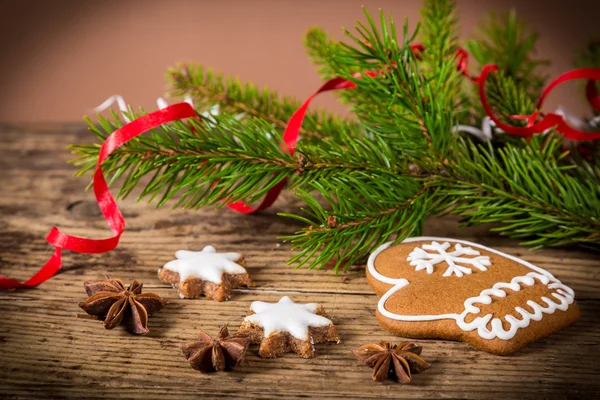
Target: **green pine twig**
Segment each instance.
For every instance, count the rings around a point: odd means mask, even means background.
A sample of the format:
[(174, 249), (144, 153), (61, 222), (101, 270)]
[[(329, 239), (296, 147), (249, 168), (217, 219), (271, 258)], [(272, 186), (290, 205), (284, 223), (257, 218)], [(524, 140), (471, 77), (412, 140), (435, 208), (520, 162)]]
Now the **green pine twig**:
[[(286, 238), (299, 253), (289, 261), (313, 268), (332, 263), (336, 272), (364, 259), (376, 247), (387, 240), (398, 241), (421, 232), (424, 221), (430, 216), (451, 213), (461, 216), (464, 225), (495, 224), (493, 229), (533, 247), (579, 245), (600, 250), (600, 171), (597, 162), (564, 150), (561, 138), (552, 133), (528, 141), (503, 135), (484, 145), (453, 134), (453, 128), (477, 107), (465, 101), (472, 92), (456, 69), (455, 50), (459, 46), (456, 7), (451, 0), (425, 1), (422, 29), (410, 34), (405, 23), (402, 40), (398, 39), (393, 19), (380, 12), (377, 21), (366, 11), (366, 22), (357, 24), (356, 33), (346, 32), (353, 45), (330, 41), (322, 31), (312, 30), (305, 42), (324, 75), (339, 75), (354, 82), (358, 88), (343, 93), (359, 120), (354, 122), (323, 113), (311, 113), (307, 118), (294, 157), (282, 149), (281, 132), (299, 103), (192, 65), (169, 71), (175, 95), (191, 95), (199, 114), (219, 105), (220, 115), (204, 115), (197, 121), (168, 124), (130, 141), (115, 151), (101, 167), (113, 184), (119, 180), (121, 198), (140, 188), (141, 196), (162, 206), (171, 201), (179, 207), (221, 206), (234, 200), (256, 201), (285, 178), (306, 206), (303, 213), (285, 214), (306, 224), (306, 228)], [(488, 87), (490, 102), (500, 115), (527, 115), (533, 112), (532, 92), (537, 94), (540, 76), (536, 69), (543, 64), (530, 57), (536, 40), (510, 13), (506, 20), (498, 20), (488, 27), (487, 38), (477, 40), (474, 53), (479, 63), (493, 58), (502, 70), (491, 77)], [(98, 156), (99, 144), (73, 146), (80, 175), (93, 170)], [(113, 118), (100, 118), (97, 126), (88, 121), (100, 142), (122, 124), (114, 113)], [(427, 48), (418, 60), (410, 47), (417, 34)], [(352, 76), (356, 71), (374, 71), (376, 76)]]

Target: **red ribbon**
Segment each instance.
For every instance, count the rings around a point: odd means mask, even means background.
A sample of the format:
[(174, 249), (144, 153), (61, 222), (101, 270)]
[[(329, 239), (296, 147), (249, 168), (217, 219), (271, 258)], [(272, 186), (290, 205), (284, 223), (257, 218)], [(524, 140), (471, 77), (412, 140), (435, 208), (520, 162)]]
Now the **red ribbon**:
[[(569, 126), (561, 115), (553, 113), (546, 114), (539, 122), (534, 123), (540, 113), (536, 112), (529, 116), (513, 116), (512, 119), (528, 119), (528, 125), (525, 127), (518, 127), (507, 124), (503, 122), (494, 114), (493, 110), (488, 101), (485, 92), (485, 83), (490, 73), (498, 70), (498, 67), (494, 65), (486, 65), (483, 70), (479, 79), (479, 93), (482, 104), (486, 113), (494, 122), (497, 126), (508, 134), (526, 137), (541, 133), (553, 127), (567, 139), (579, 141), (594, 140), (600, 140), (600, 132), (584, 132)], [(536, 104), (536, 108), (540, 109), (544, 101), (551, 91), (561, 84), (572, 80), (583, 79), (587, 79), (586, 94), (589, 104), (600, 112), (600, 98), (596, 86), (595, 81), (600, 81), (600, 69), (594, 68), (583, 68), (566, 72), (554, 80), (545, 88)]]
[[(600, 140), (600, 133), (586, 132), (575, 129), (567, 124), (562, 116), (554, 113), (546, 114), (540, 122), (536, 122), (541, 113), (537, 111), (528, 116), (509, 116), (513, 119), (524, 119), (528, 121), (526, 127), (517, 127), (501, 122), (495, 114), (487, 99), (485, 91), (485, 83), (490, 73), (499, 70), (496, 65), (489, 64), (484, 67), (479, 77), (468, 75), (468, 61), (469, 55), (466, 50), (459, 48), (456, 54), (457, 69), (466, 77), (479, 85), (479, 93), (482, 104), (486, 113), (500, 129), (512, 135), (527, 137), (544, 132), (548, 129), (554, 127), (567, 139), (579, 141)], [(588, 79), (585, 89), (586, 98), (588, 102), (595, 110), (600, 111), (600, 95), (595, 81), (600, 81), (600, 68), (582, 68), (569, 71), (561, 75), (549, 83), (543, 91), (536, 104), (536, 109), (541, 109), (544, 101), (557, 86), (572, 80)], [(419, 59), (419, 53), (424, 51), (424, 47), (417, 44), (410, 47)]]
[[(61, 252), (63, 248), (69, 250), (82, 253), (101, 253), (110, 251), (116, 247), (125, 228), (125, 221), (109, 189), (100, 166), (112, 152), (130, 140), (165, 123), (197, 116), (192, 106), (185, 102), (176, 104), (140, 117), (130, 122), (117, 130), (106, 139), (101, 148), (93, 179), (94, 192), (99, 206), (114, 236), (103, 239), (90, 239), (68, 235), (54, 227), (46, 237), (47, 241), (55, 247), (54, 253), (42, 268), (33, 276), (24, 283), (0, 275), (0, 289), (9, 289), (35, 286), (51, 278), (62, 266)], [(457, 69), (464, 75), (479, 85), (479, 94), (485, 110), (499, 128), (510, 134), (528, 137), (555, 126), (565, 137), (575, 140), (600, 140), (600, 133), (586, 133), (568, 126), (562, 117), (556, 114), (547, 114), (540, 122), (535, 123), (538, 113), (528, 116), (517, 116), (512, 118), (528, 119), (528, 127), (516, 127), (503, 123), (494, 115), (485, 95), (485, 82), (490, 72), (498, 70), (495, 65), (486, 65), (479, 77), (473, 77), (468, 74), (468, 53), (460, 48), (457, 52)], [(318, 94), (329, 91), (356, 88), (356, 84), (343, 78), (337, 77), (327, 81), (296, 110), (290, 119), (282, 137), (282, 150), (293, 155), (298, 139), (301, 126), (308, 107), (312, 101)], [(576, 79), (587, 79), (586, 96), (591, 106), (600, 111), (600, 96), (594, 81), (600, 80), (600, 69), (585, 68), (567, 72), (551, 82), (541, 95), (535, 107), (540, 108), (545, 98), (554, 88), (562, 83)], [(239, 213), (252, 214), (270, 207), (278, 197), (285, 184), (285, 179), (268, 191), (261, 203), (255, 208), (241, 201), (228, 204), (229, 208)], [(421, 44), (410, 46), (416, 57), (420, 58), (419, 53), (425, 50)], [(376, 77), (376, 72), (368, 71), (352, 75), (356, 78), (363, 76)]]
[(54, 253), (42, 268), (34, 275), (23, 283), (4, 276), (0, 276), (0, 289), (9, 289), (36, 286), (52, 277), (62, 266), (61, 252), (63, 248), (71, 251), (83, 253), (101, 253), (110, 251), (116, 247), (125, 227), (125, 221), (109, 189), (101, 169), (101, 165), (105, 159), (109, 157), (112, 152), (130, 140), (144, 133), (165, 123), (197, 116), (195, 110), (187, 103), (179, 103), (143, 116), (130, 122), (117, 130), (106, 139), (101, 148), (93, 179), (94, 192), (99, 206), (114, 236), (103, 239), (91, 239), (68, 235), (53, 227), (45, 239), (56, 248)]

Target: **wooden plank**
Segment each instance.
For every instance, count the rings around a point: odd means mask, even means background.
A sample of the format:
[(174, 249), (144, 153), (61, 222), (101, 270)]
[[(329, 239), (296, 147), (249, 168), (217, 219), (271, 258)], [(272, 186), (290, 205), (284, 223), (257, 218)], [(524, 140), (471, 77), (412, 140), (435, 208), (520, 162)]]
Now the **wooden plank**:
[[(376, 300), (360, 268), (336, 275), (330, 271), (294, 270), (284, 264), (293, 253), (277, 237), (300, 228), (294, 222), (278, 217), (275, 212), (297, 210), (299, 202), (288, 194), (271, 210), (260, 216), (240, 216), (226, 210), (205, 209), (197, 211), (161, 209), (129, 199), (120, 201), (128, 226), (118, 249), (105, 255), (83, 255), (66, 252), (64, 272), (36, 289), (0, 293), (0, 394), (22, 398), (166, 398), (296, 398), (303, 397), (394, 398), (500, 398), (590, 398), (600, 394), (600, 344), (600, 295), (599, 286), (600, 262), (596, 254), (572, 249), (545, 249), (531, 252), (512, 241), (488, 233), (485, 227), (456, 232), (457, 221), (451, 218), (432, 220), (427, 224), (426, 233), (471, 239), (521, 257), (551, 271), (575, 290), (583, 313), (580, 322), (509, 357), (492, 356), (461, 343), (437, 340), (422, 340), (423, 356), (434, 365), (429, 371), (415, 376), (413, 385), (380, 384), (370, 381), (370, 370), (354, 359), (350, 350), (370, 341), (399, 340), (378, 327), (375, 317)], [(73, 234), (95, 237), (108, 236), (108, 231), (91, 194), (83, 192), (87, 180), (73, 178), (66, 144), (87, 141), (90, 137), (80, 125), (0, 126), (2, 185), (0, 193), (0, 273), (24, 280), (48, 258), (51, 249), (42, 238), (53, 224)], [(244, 366), (230, 373), (203, 375), (191, 369), (177, 347), (194, 339), (198, 328), (215, 334), (222, 323), (237, 329), (252, 300), (276, 301), (283, 295), (289, 295), (298, 301), (322, 302), (341, 332), (342, 344), (317, 345), (318, 356), (307, 361), (292, 354), (273, 360), (260, 360), (253, 345)], [(172, 252), (181, 248), (198, 249), (207, 244), (244, 253), (257, 288), (236, 291), (231, 301), (220, 303), (204, 299), (184, 300), (156, 278), (156, 269), (172, 258)], [(82, 281), (100, 279), (106, 274), (145, 282), (145, 287), (169, 300), (168, 306), (150, 319), (150, 334), (144, 337), (131, 336), (121, 329), (105, 331), (99, 321), (75, 318), (80, 311), (76, 304), (85, 298)]]

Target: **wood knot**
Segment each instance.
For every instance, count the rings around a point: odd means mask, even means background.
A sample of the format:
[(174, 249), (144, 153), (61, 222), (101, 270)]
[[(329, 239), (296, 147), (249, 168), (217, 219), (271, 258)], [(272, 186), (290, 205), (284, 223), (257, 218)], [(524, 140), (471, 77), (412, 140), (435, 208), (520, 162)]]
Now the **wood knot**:
[(84, 219), (97, 218), (102, 213), (97, 203), (93, 201), (85, 200), (77, 200), (72, 202), (67, 205), (66, 210), (74, 217), (80, 219)]

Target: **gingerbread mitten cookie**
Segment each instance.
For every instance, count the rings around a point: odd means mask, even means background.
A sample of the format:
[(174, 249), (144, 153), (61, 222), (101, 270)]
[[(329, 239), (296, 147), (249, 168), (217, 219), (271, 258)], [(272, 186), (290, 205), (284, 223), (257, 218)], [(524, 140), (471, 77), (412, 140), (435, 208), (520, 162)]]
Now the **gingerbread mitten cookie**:
[(195, 298), (203, 295), (218, 301), (228, 300), (232, 289), (252, 286), (252, 282), (245, 268), (245, 262), (243, 256), (238, 253), (217, 253), (214, 247), (208, 246), (199, 252), (181, 250), (174, 253), (177, 259), (169, 262), (157, 271), (160, 280), (178, 289), (179, 296), (183, 298)]
[(328, 319), (322, 306), (316, 303), (302, 304), (295, 303), (290, 297), (285, 296), (277, 303), (268, 303), (260, 301), (256, 301), (251, 304), (249, 314), (244, 320), (238, 332), (249, 336), (253, 344), (260, 344), (259, 355), (265, 358), (273, 358), (287, 352), (294, 352), (305, 358), (314, 357), (314, 344), (330, 341), (339, 342), (339, 337), (336, 329), (332, 322)]
[(415, 338), (437, 338), (462, 341), (494, 354), (505, 355), (512, 353), (575, 322), (579, 317), (579, 309), (574, 299), (574, 292), (545, 270), (523, 260), (471, 242), (446, 238), (426, 237), (415, 237), (393, 246), (388, 243), (381, 246), (369, 257), (366, 277), (378, 296), (377, 319), (383, 328), (397, 335)]

